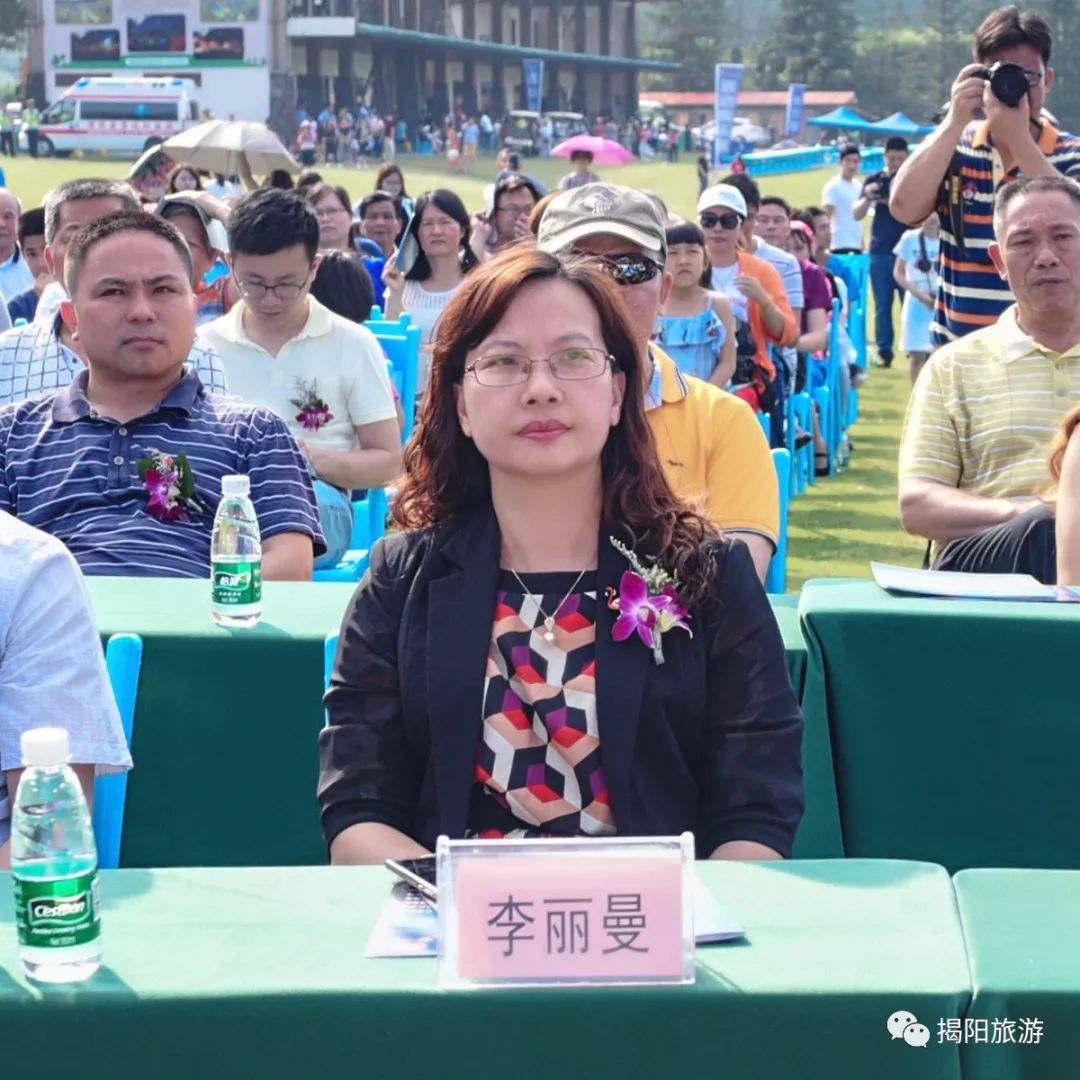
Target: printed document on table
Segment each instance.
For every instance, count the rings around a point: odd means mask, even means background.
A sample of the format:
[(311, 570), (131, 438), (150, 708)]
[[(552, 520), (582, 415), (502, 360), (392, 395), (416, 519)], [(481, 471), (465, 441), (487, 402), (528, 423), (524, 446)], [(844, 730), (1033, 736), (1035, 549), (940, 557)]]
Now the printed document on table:
[(1040, 584), (1033, 576), (1021, 574), (978, 574), (917, 569), (876, 562), (871, 562), (871, 568), (875, 581), (880, 587), (889, 591), (916, 595), (962, 599), (993, 599), (1000, 600), (1080, 602), (1080, 589)]

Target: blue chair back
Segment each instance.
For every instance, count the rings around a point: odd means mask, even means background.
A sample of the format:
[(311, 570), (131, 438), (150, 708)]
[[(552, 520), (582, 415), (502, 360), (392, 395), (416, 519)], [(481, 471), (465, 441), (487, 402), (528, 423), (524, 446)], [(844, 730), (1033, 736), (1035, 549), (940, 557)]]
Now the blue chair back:
[[(98, 853), (98, 865), (104, 869), (116, 869), (119, 865), (126, 798), (127, 772), (98, 776), (94, 788), (93, 827)], [(110, 638), (106, 647), (106, 664), (128, 747), (132, 747), (134, 719), (143, 649), (142, 637), (134, 634), (117, 634)]]
[(339, 634), (336, 632), (326, 636), (324, 643), (324, 692), (329, 689), (339, 641)]
[(369, 324), (368, 328), (374, 333), (390, 364), (391, 374), (400, 398), (404, 415), (403, 442), (411, 436), (415, 420), (415, 403), (418, 392), (421, 332), (419, 327), (391, 323)]
[(786, 593), (787, 575), (788, 523), (790, 504), (790, 489), (791, 457), (787, 449), (773, 449), (772, 454), (777, 480), (780, 500), (779, 531), (777, 547), (767, 573), (765, 584), (766, 592), (773, 594), (782, 594)]

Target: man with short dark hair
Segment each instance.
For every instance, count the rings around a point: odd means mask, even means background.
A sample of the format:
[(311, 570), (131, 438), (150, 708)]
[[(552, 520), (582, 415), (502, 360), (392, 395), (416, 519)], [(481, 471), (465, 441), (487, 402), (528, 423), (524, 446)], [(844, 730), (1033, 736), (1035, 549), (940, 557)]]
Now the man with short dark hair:
[(902, 297), (902, 291), (894, 278), (895, 258), (894, 250), (906, 226), (894, 217), (889, 208), (891, 183), (909, 154), (907, 141), (899, 136), (890, 136), (885, 143), (885, 169), (872, 174), (864, 183), (861, 194), (852, 208), (853, 218), (860, 223), (869, 211), (873, 211), (870, 246), (870, 278), (875, 304), (875, 337), (879, 365), (890, 368), (894, 357), (894, 300)]
[[(1050, 26), (1040, 14), (1010, 6), (994, 10), (976, 30), (973, 48), (974, 63), (962, 68), (953, 84), (948, 112), (941, 124), (900, 171), (892, 188), (891, 208), (898, 219), (916, 227), (936, 210), (940, 220), (941, 261), (931, 340), (936, 347), (994, 323), (1013, 301), (1007, 283), (999, 274), (987, 250), (994, 237), (991, 214), (995, 193), (1003, 183), (1021, 177), (1065, 175), (1080, 179), (1080, 137), (1059, 131), (1043, 106), (1056, 78), (1050, 63), (1052, 42)], [(1015, 108), (1000, 100), (987, 76), (1001, 69), (1027, 88)]]
[(309, 202), (296, 192), (262, 188), (244, 197), (231, 211), (229, 227), (230, 263), (241, 298), (229, 314), (201, 328), (199, 337), (219, 354), (234, 393), (276, 411), (297, 438), (311, 471), (328, 550), (318, 567), (336, 565), (349, 547), (352, 531), (351, 491), (389, 485), (401, 472), (400, 431), (384, 355), (370, 331), (329, 311), (309, 294), (318, 264), (319, 223)]
[(375, 305), (385, 311), (385, 286), (383, 275), (386, 263), (395, 250), (400, 225), (395, 198), (387, 192), (378, 190), (365, 195), (356, 205), (355, 212), (360, 224), (359, 252), (365, 269), (372, 283)]
[(140, 211), (121, 211), (92, 222), (76, 236), (66, 256), (66, 278), (71, 298), (63, 304), (63, 318), (83, 344), (88, 364), (63, 391), (0, 409), (0, 508), (63, 541), (87, 574), (208, 578), (211, 538), (223, 475), (247, 474), (263, 541), (263, 576), (268, 579), (309, 579), (314, 551), (323, 543), (303, 456), (282, 420), (269, 411), (207, 393), (196, 373), (185, 364), (195, 333), (196, 302), (191, 251), (170, 223)]
[(856, 144), (846, 144), (841, 148), (839, 161), (840, 171), (823, 186), (821, 201), (828, 215), (831, 229), (830, 249), (838, 254), (861, 253), (863, 249), (863, 228), (861, 222), (856, 220), (853, 213), (853, 208), (861, 193), (861, 188), (855, 178), (861, 166), (861, 150)]
[(937, 349), (920, 373), (909, 406), (901, 447), (899, 481), (901, 519), (906, 531), (933, 540), (935, 565), (941, 569), (1038, 571), (1038, 566), (1017, 561), (1030, 547), (1032, 536), (1053, 534), (1052, 514), (1039, 497), (1049, 484), (1048, 447), (1065, 413), (1080, 403), (1080, 184), (1056, 175), (1019, 179), (1004, 186), (997, 194), (990, 256), (1017, 299), (993, 324)]
[(21, 318), (29, 323), (34, 319), (40, 293), (53, 280), (44, 256), (45, 246), (44, 228), (45, 216), (44, 207), (37, 207), (23, 212), (20, 217), (18, 231), (19, 249), (33, 277), (33, 283), (21, 293), (10, 298), (7, 304), (8, 314), (12, 324)]
[[(66, 253), (73, 240), (83, 228), (107, 214), (122, 210), (140, 210), (139, 201), (128, 184), (110, 180), (80, 179), (63, 183), (48, 194), (45, 201), (45, 261), (54, 279), (42, 292), (33, 324), (0, 334), (0, 405), (19, 401), (66, 387), (85, 365), (86, 357), (82, 341), (61, 317), (60, 308), (68, 295), (64, 285)], [(216, 393), (226, 393), (226, 385), (220, 362), (211, 350), (194, 345), (188, 360), (206, 387)], [(49, 305), (52, 314), (46, 317), (43, 307)]]

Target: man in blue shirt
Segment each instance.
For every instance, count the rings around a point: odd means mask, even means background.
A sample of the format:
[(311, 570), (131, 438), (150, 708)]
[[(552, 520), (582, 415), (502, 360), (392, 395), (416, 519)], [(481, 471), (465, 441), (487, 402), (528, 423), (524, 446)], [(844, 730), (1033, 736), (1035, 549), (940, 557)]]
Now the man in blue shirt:
[[(270, 411), (206, 393), (196, 373), (184, 366), (195, 334), (196, 302), (191, 252), (175, 228), (160, 218), (137, 211), (109, 214), (83, 229), (67, 252), (64, 318), (77, 332), (86, 352), (87, 367), (62, 391), (0, 410), (0, 508), (62, 540), (86, 573), (137, 576), (209, 577), (212, 525), (224, 475), (247, 474), (263, 540), (263, 576), (268, 579), (310, 579), (314, 556), (324, 545), (306, 462), (283, 420)], [(176, 472), (175, 484), (155, 486), (147, 471)], [(179, 494), (190, 480), (190, 498)]]
[(0, 299), (5, 303), (34, 284), (34, 277), (21, 252), (17, 239), (21, 206), (16, 196), (8, 189), (0, 187)]
[(908, 227), (895, 218), (888, 208), (892, 181), (908, 156), (908, 145), (904, 137), (892, 136), (885, 143), (885, 169), (870, 176), (863, 185), (862, 193), (851, 208), (855, 221), (862, 221), (872, 206), (873, 210), (870, 246), (870, 276), (875, 305), (875, 337), (879, 363), (883, 367), (890, 368), (894, 355), (894, 298), (901, 297), (903, 292), (893, 277), (895, 262), (894, 248)]
[(24, 211), (19, 219), (18, 234), (19, 249), (34, 280), (26, 290), (8, 299), (7, 308), (12, 325), (24, 318), (28, 324), (34, 320), (40, 292), (51, 279), (45, 258), (45, 207), (37, 207)]

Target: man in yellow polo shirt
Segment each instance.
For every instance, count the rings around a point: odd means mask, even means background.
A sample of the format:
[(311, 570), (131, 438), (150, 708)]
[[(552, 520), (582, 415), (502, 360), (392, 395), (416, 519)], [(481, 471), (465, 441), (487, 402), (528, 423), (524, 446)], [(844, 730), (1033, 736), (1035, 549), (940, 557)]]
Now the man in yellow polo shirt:
[(549, 203), (539, 226), (538, 245), (550, 253), (576, 252), (599, 258), (619, 285), (635, 330), (653, 363), (646, 369), (649, 380), (647, 399), (648, 416), (666, 474), (679, 496), (699, 503), (718, 528), (745, 541), (763, 581), (774, 552), (779, 528), (779, 494), (770, 449), (754, 412), (745, 402), (710, 384), (683, 375), (665, 353), (650, 342), (673, 279), (663, 271), (666, 254), (666, 222), (657, 201), (641, 192), (622, 186), (593, 183), (561, 193)]
[(995, 265), (1017, 299), (994, 323), (934, 352), (919, 377), (910, 402), (901, 447), (899, 478), (901, 520), (907, 531), (932, 540), (935, 567), (976, 572), (1027, 572), (1043, 578), (1053, 574), (1053, 513), (1039, 498), (1049, 485), (1048, 446), (1064, 414), (1080, 402), (1080, 185), (1067, 177), (1030, 177), (1008, 183), (997, 194), (994, 210), (995, 241), (988, 248)]

